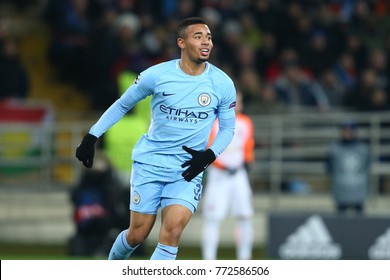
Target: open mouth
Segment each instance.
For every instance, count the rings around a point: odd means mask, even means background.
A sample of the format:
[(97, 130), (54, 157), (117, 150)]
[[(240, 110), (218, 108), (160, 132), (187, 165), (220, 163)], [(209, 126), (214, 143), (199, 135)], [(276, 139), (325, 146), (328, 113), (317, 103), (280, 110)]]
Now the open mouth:
[(201, 54), (202, 56), (206, 56), (209, 55), (209, 49), (201, 49)]

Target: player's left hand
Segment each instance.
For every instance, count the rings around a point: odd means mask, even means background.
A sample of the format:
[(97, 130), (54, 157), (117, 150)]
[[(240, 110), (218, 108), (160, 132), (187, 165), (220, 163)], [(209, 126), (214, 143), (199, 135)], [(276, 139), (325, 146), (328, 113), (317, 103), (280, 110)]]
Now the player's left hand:
[(181, 165), (182, 168), (189, 166), (182, 174), (185, 180), (189, 182), (199, 174), (205, 170), (216, 158), (216, 157), (214, 153), (211, 149), (208, 149), (204, 151), (197, 151), (187, 147), (188, 146), (183, 146), (182, 148), (187, 152), (192, 155), (192, 158)]

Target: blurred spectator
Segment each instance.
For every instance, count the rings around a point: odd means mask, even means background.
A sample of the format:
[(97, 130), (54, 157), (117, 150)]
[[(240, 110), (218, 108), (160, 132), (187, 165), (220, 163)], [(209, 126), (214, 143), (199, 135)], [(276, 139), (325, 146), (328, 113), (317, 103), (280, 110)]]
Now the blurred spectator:
[(91, 62), (91, 58), (88, 51), (89, 43), (89, 33), (91, 29), (90, 7), (89, 4), (93, 2), (86, 0), (65, 0), (61, 1), (49, 0), (46, 5), (43, 13), (43, 17), (45, 21), (50, 28), (51, 36), (51, 41), (49, 49), (49, 59), (57, 69), (59, 78), (65, 81), (71, 82), (83, 88), (89, 80), (89, 66)]
[(331, 108), (341, 109), (344, 105), (345, 93), (345, 88), (338, 78), (336, 74), (330, 69), (326, 69), (328, 70), (323, 71), (321, 76), (320, 77), (319, 82), (319, 86), (326, 96), (328, 101)]
[(324, 93), (315, 81), (307, 79), (300, 67), (296, 62), (289, 62), (284, 64), (283, 72), (278, 78), (275, 83), (276, 88), (280, 99), (287, 105), (289, 111), (294, 112), (307, 108), (311, 108), (320, 111), (324, 111), (328, 109), (328, 101)]
[(138, 72), (145, 69), (149, 65), (146, 58), (144, 53), (141, 48), (141, 45), (137, 37), (139, 33), (141, 28), (140, 22), (138, 16), (132, 13), (127, 13), (121, 15), (117, 17), (114, 23), (115, 25), (115, 38), (116, 50), (114, 63), (113, 68), (113, 74), (116, 80), (117, 75), (124, 69), (126, 65)]
[(116, 227), (115, 215), (116, 213), (116, 207), (120, 207), (115, 194), (117, 183), (115, 182), (114, 171), (106, 158), (102, 155), (98, 153), (93, 168), (84, 170), (80, 182), (71, 192), (71, 199), (74, 209), (74, 222), (76, 226), (76, 234), (70, 239), (69, 249), (71, 255), (82, 256), (106, 254), (110, 247), (113, 240), (110, 240), (110, 230)]
[(164, 61), (166, 56), (165, 50), (170, 46), (165, 33), (166, 31), (163, 26), (154, 26), (149, 29), (144, 31), (141, 38), (142, 42), (142, 47), (147, 57), (154, 63), (158, 63)]
[(366, 67), (367, 63), (367, 58), (368, 50), (366, 46), (362, 41), (360, 37), (354, 32), (350, 31), (346, 36), (344, 40), (343, 49), (345, 54), (346, 53), (350, 54), (352, 56), (355, 63), (356, 71), (359, 72), (363, 70)]
[(265, 75), (267, 80), (273, 82), (281, 75), (282, 69), (284, 64), (291, 63), (298, 63), (299, 59), (299, 56), (297, 52), (291, 48), (285, 48), (276, 56), (274, 60), (270, 62), (268, 67), (267, 67)]
[(339, 6), (339, 16), (341, 20), (345, 21), (349, 21), (351, 18), (353, 12), (355, 1), (356, 0), (346, 0), (342, 1), (331, 1), (334, 6)]
[(271, 33), (274, 29), (275, 31), (275, 26), (277, 23), (277, 10), (275, 7), (275, 1), (269, 0), (256, 0), (254, 1), (249, 1), (251, 2), (248, 8), (248, 11), (252, 13), (257, 24), (261, 31)]
[(267, 32), (268, 33), (263, 33), (263, 38), (262, 43), (256, 54), (256, 63), (259, 73), (262, 77), (266, 77), (266, 73), (271, 64), (272, 63), (276, 60), (278, 55), (276, 38), (275, 37), (273, 33)]
[[(236, 251), (237, 259), (242, 260), (247, 260), (252, 259), (253, 235), (253, 218), (254, 211), (252, 199), (252, 192), (248, 175), (248, 167), (254, 160), (254, 131), (252, 120), (247, 116), (242, 113), (243, 107), (242, 97), (239, 91), (237, 94), (237, 103), (235, 108), (236, 114), (236, 132), (232, 141), (227, 148), (210, 167), (208, 170), (208, 179), (204, 194), (204, 224), (202, 236), (202, 253), (203, 259), (212, 260), (217, 259), (217, 254), (219, 242), (220, 228), (222, 222), (228, 215), (232, 215), (236, 221)], [(218, 127), (216, 122), (210, 135), (209, 144), (213, 141), (218, 132)]]
[(313, 26), (321, 30), (327, 34), (328, 38), (329, 48), (337, 47), (338, 40), (332, 35), (332, 30), (335, 26), (335, 24), (339, 18), (337, 10), (337, 12), (332, 9), (332, 4), (328, 3), (324, 1), (319, 1), (319, 2), (315, 9), (312, 10)]
[(370, 16), (370, 12), (368, 4), (368, 2), (364, 0), (356, 0), (353, 7), (350, 20), (351, 24), (351, 25), (355, 30), (359, 30), (360, 34), (361, 37), (362, 33), (366, 31), (367, 23), (369, 20)]
[(221, 31), (222, 35), (220, 44), (214, 44), (220, 46), (216, 51), (217, 55), (217, 59), (222, 65), (227, 64), (231, 65), (231, 58), (237, 51), (241, 43), (240, 38), (241, 40), (241, 27), (239, 23), (235, 20), (227, 20), (223, 26)]
[(374, 48), (376, 49), (371, 49), (368, 55), (368, 67), (372, 68), (375, 72), (377, 77), (377, 86), (381, 87), (385, 89), (390, 89), (390, 69), (389, 67), (387, 58), (388, 54), (381, 48)]
[(370, 68), (366, 68), (361, 74), (358, 80), (357, 86), (351, 90), (347, 91), (345, 100), (345, 104), (348, 108), (359, 111), (363, 111), (370, 98), (370, 95), (374, 88), (378, 86), (378, 78), (375, 71)]
[(255, 101), (259, 91), (260, 91), (261, 82), (260, 75), (256, 72), (254, 68), (250, 67), (246, 67), (241, 70), (238, 74), (238, 79), (237, 84), (239, 88), (241, 88), (244, 103), (246, 107), (246, 105)]
[(336, 61), (333, 66), (333, 70), (337, 78), (340, 82), (344, 89), (345, 90), (353, 90), (356, 85), (357, 81), (357, 77), (358, 73), (355, 66), (355, 61), (353, 56), (348, 53), (342, 53), (338, 59)]
[(381, 17), (387, 16), (390, 9), (390, 5), (389, 1), (385, 0), (375, 0), (377, 1), (372, 1), (372, 5), (371, 3), (372, 7), (373, 5), (372, 9), (375, 15)]
[(220, 13), (218, 10), (212, 7), (208, 6), (205, 6), (201, 8), (200, 12), (199, 12), (201, 17), (205, 19), (209, 26), (210, 30), (214, 30), (217, 31), (213, 33), (213, 40), (218, 39), (218, 34), (220, 31), (222, 20)]
[(254, 47), (251, 44), (247, 43), (242, 43), (237, 49), (234, 57), (236, 62), (235, 69), (238, 76), (241, 71), (242, 71), (247, 68), (253, 68), (257, 73), (256, 56), (256, 51)]
[(90, 68), (91, 77), (93, 77), (93, 82), (91, 82), (86, 92), (89, 96), (90, 102), (94, 109), (105, 109), (117, 98), (118, 94), (114, 79), (112, 74), (112, 70), (114, 63), (119, 51), (119, 46), (117, 38), (117, 31), (115, 23), (117, 19), (117, 14), (115, 10), (111, 8), (104, 9), (104, 11), (100, 19), (95, 24), (91, 30), (90, 37), (90, 43), (87, 50), (94, 59), (93, 67), (92, 64)]
[(260, 47), (262, 40), (262, 33), (258, 26), (257, 27), (256, 22), (251, 13), (247, 12), (240, 14), (239, 19), (240, 24), (242, 28), (241, 34), (241, 38), (240, 40), (242, 44), (247, 44), (249, 45), (256, 50)]
[(385, 112), (389, 110), (390, 108), (389, 104), (388, 95), (384, 89), (380, 87), (375, 87), (368, 93), (367, 102), (368, 103), (364, 103), (361, 109), (361, 111), (372, 112)]
[(308, 43), (308, 48), (302, 50), (305, 54), (302, 60), (302, 62), (310, 68), (314, 76), (319, 77), (322, 72), (326, 69), (332, 66), (334, 59), (334, 54), (330, 50), (328, 46), (328, 40), (326, 34), (322, 31), (319, 30), (312, 33), (310, 39)]
[(28, 96), (29, 88), (29, 80), (28, 75), (20, 59), (18, 50), (18, 46), (16, 40), (10, 38), (6, 38), (0, 42), (0, 100), (4, 99), (13, 98), (19, 98), (23, 99)]
[[(109, 157), (118, 173), (118, 177), (121, 183), (121, 185), (126, 186), (130, 183), (131, 165), (132, 164), (131, 157), (131, 148), (133, 148), (139, 137), (147, 130), (148, 122), (142, 118), (133, 114), (128, 115), (123, 117), (123, 119), (114, 126), (112, 131), (110, 130), (104, 137), (104, 148), (106, 152), (108, 157)], [(130, 146), (130, 148), (124, 149), (122, 143)], [(134, 130), (131, 132), (127, 129), (130, 125)]]
[(96, 30), (95, 37), (95, 43), (93, 49), (96, 56), (97, 67), (93, 71), (97, 76), (102, 78), (91, 85), (90, 98), (92, 103), (96, 109), (105, 109), (124, 92), (119, 92), (117, 85), (117, 79), (121, 72), (125, 70), (132, 71), (138, 73), (145, 69), (150, 65), (150, 61), (147, 56), (148, 52), (142, 47), (142, 41), (137, 38), (141, 30), (141, 25), (139, 17), (132, 13), (124, 13), (120, 15), (112, 14), (107, 14), (107, 22), (101, 28)]
[[(148, 131), (150, 119), (150, 97), (148, 97), (141, 101), (118, 122), (109, 130), (104, 135), (104, 149), (108, 157), (112, 163), (118, 175), (118, 178), (123, 186), (127, 187), (129, 185), (132, 163), (132, 152), (133, 148), (141, 136)], [(120, 91), (124, 93), (127, 88), (128, 88), (129, 84), (137, 78), (137, 74), (132, 72), (124, 71), (119, 76), (118, 80)], [(132, 126), (132, 130), (127, 129)]]
[(305, 54), (302, 58), (306, 57), (306, 53), (310, 50), (309, 47), (311, 43), (312, 37), (313, 23), (310, 17), (306, 16), (302, 17), (295, 20), (295, 26), (293, 36), (294, 34), (295, 39), (292, 44), (291, 42), (290, 44), (290, 48), (291, 47), (301, 54)]
[[(84, 170), (79, 183), (73, 188), (70, 195), (74, 210), (73, 216), (76, 229), (75, 235), (69, 240), (69, 253), (74, 256), (98, 256), (107, 255), (120, 229), (128, 226), (128, 211), (129, 207), (128, 200), (131, 191), (123, 188), (118, 180), (116, 171), (105, 154), (99, 151), (96, 155), (93, 168)], [(144, 252), (143, 246), (137, 254), (142, 255)]]
[(245, 113), (252, 115), (258, 115), (256, 114), (262, 115), (283, 114), (287, 112), (287, 109), (284, 103), (279, 100), (275, 87), (271, 83), (267, 83), (262, 85), (253, 101), (250, 102), (245, 105)]
[(284, 65), (290, 64), (294, 64), (299, 65), (299, 67), (302, 72), (306, 77), (306, 78), (310, 78), (312, 75), (310, 69), (300, 63), (300, 55), (294, 49), (290, 48), (285, 48), (280, 51), (280, 52), (270, 64), (266, 70), (265, 76), (268, 81), (273, 82), (280, 76), (283, 71)]
[(383, 46), (383, 40), (385, 36), (386, 28), (388, 28), (383, 20), (387, 17), (378, 16), (373, 9), (369, 1), (362, 0), (358, 0), (355, 4), (355, 11), (354, 16), (352, 19), (352, 26), (357, 30), (365, 45), (369, 48), (377, 48)]
[(115, 44), (117, 44), (117, 52), (113, 62), (112, 71), (111, 75), (116, 82), (119, 73), (125, 69), (138, 73), (150, 66), (150, 62), (147, 56), (145, 51), (143, 50), (142, 45), (138, 38), (141, 26), (138, 15), (128, 13), (120, 16), (116, 19), (116, 33)]
[(347, 121), (341, 124), (341, 137), (339, 141), (333, 144), (330, 148), (327, 160), (327, 170), (330, 180), (332, 194), (338, 213), (343, 214), (350, 208), (360, 215), (364, 212), (364, 205), (368, 195), (369, 178), (370, 170), (369, 149), (367, 144), (359, 140), (357, 133), (357, 125), (353, 122)]
[(307, 17), (304, 11), (303, 4), (299, 1), (288, 1), (288, 3), (283, 3), (286, 5), (280, 5), (279, 13), (277, 17), (278, 19), (275, 32), (276, 32), (277, 41), (284, 47), (292, 48), (298, 51), (297, 44), (301, 44), (296, 39), (297, 24), (298, 20)]

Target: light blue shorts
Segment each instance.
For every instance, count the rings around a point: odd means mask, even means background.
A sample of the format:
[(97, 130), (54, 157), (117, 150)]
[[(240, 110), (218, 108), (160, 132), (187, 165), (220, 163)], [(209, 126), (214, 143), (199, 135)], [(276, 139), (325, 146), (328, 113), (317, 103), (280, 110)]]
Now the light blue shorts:
[(185, 181), (181, 175), (182, 171), (180, 170), (174, 170), (162, 167), (135, 162), (133, 164), (130, 182), (131, 187), (130, 210), (145, 214), (157, 214), (158, 209), (175, 204), (179, 204), (185, 206), (193, 213), (195, 212), (201, 197), (203, 188), (201, 184), (202, 175), (199, 175), (190, 182)]

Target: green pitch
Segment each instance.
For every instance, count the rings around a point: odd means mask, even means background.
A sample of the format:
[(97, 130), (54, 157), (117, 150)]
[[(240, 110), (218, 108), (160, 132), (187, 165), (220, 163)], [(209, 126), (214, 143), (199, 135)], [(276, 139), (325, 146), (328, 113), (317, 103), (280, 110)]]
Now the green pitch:
[[(0, 243), (0, 259), (3, 260), (95, 260), (106, 259), (106, 256), (100, 256), (90, 257), (92, 256), (78, 257), (70, 256), (67, 252), (66, 246), (60, 245), (20, 244), (4, 244)], [(181, 246), (179, 249), (178, 260), (201, 260), (201, 252), (199, 247), (187, 247)], [(223, 247), (219, 249), (218, 255), (218, 259), (227, 260), (235, 260), (235, 249)], [(265, 259), (265, 253), (263, 248), (255, 248), (253, 251), (253, 259)], [(132, 259), (149, 259), (149, 257), (152, 253), (155, 247), (146, 247), (145, 256), (136, 256), (130, 258)]]

